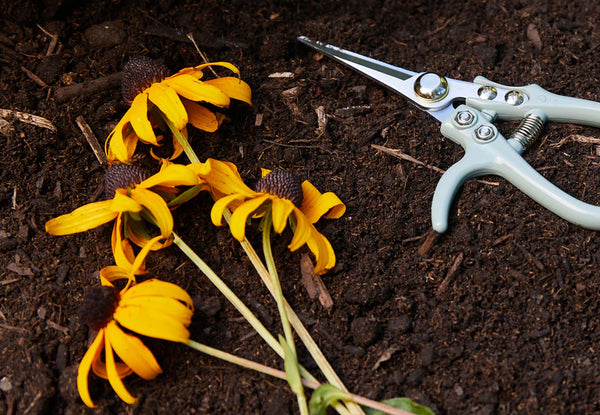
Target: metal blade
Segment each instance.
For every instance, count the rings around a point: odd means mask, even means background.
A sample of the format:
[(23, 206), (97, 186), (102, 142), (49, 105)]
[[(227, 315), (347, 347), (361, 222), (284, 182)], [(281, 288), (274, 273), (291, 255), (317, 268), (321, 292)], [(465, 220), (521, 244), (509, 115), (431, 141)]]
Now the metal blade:
[(335, 46), (312, 40), (305, 36), (301, 36), (297, 39), (306, 45), (311, 47), (319, 52), (336, 60), (352, 68), (362, 74), (402, 95), (413, 100), (413, 81), (406, 81), (418, 74), (418, 73), (401, 68), (349, 51), (339, 48)]

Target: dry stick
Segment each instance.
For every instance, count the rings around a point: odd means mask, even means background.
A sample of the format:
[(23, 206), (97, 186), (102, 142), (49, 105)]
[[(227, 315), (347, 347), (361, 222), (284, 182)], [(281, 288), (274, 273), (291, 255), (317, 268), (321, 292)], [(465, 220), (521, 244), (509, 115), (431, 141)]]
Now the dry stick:
[[(287, 301), (284, 299), (287, 314), (290, 322), (298, 334), (303, 343), (317, 363), (324, 375), (330, 383), (344, 392), (348, 392), (348, 390), (331, 366), (322, 352)], [(272, 295), (275, 296), (275, 287), (270, 275), (254, 249), (247, 239), (243, 239), (240, 243), (266, 286)], [(360, 406), (350, 402), (347, 406), (350, 411), (355, 414), (364, 414)], [(224, 210), (224, 216), (227, 222), (230, 223), (231, 212)]]
[(27, 123), (39, 127), (48, 129), (53, 132), (57, 132), (56, 127), (50, 121), (45, 118), (31, 114), (21, 112), (13, 110), (4, 109), (0, 109), (0, 118), (8, 118), (13, 117), (17, 119), (22, 122)]
[(59, 104), (73, 98), (91, 95), (102, 91), (119, 87), (121, 80), (121, 72), (117, 72), (88, 82), (75, 84), (59, 88), (55, 91), (54, 96), (55, 99)]
[[(192, 33), (190, 33), (186, 34), (187, 38), (191, 40), (198, 53), (201, 57), (203, 59), (204, 63), (208, 63), (209, 62), (207, 57), (199, 48)], [(214, 76), (218, 78), (219, 77), (212, 67), (211, 66), (207, 67), (209, 68), (214, 75)]]
[(84, 135), (87, 141), (101, 165), (105, 166), (108, 165), (108, 160), (106, 155), (103, 149), (100, 145), (97, 138), (83, 117), (84, 116), (79, 116), (76, 118), (76, 122), (79, 127)]

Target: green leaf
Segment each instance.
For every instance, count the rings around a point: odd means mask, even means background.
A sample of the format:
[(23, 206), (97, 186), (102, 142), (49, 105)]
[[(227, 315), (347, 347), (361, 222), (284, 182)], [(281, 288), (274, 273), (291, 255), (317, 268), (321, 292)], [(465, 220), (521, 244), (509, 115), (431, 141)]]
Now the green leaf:
[[(433, 411), (429, 408), (423, 405), (414, 402), (409, 398), (403, 397), (398, 398), (394, 398), (382, 401), (382, 403), (394, 408), (403, 410), (411, 413), (417, 415), (435, 415)], [(377, 410), (371, 408), (363, 407), (365, 415), (385, 415), (385, 412)]]
[(202, 189), (206, 185), (203, 183), (192, 187), (183, 192), (175, 198), (168, 202), (168, 207), (172, 207), (177, 206), (189, 200), (197, 195)]
[(312, 394), (309, 404), (309, 409), (310, 415), (325, 415), (328, 407), (336, 401), (347, 401), (351, 400), (348, 394), (342, 391), (338, 388), (330, 384), (321, 384)]
[(287, 380), (293, 392), (297, 395), (303, 394), (303, 387), (296, 357), (283, 336), (279, 335), (279, 340), (284, 352), (284, 367), (286, 374)]

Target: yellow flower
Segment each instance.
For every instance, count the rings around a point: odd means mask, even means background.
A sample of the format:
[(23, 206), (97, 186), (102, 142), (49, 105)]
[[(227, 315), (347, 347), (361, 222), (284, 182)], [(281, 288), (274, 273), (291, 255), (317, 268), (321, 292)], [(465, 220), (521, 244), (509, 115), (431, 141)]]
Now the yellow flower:
[(246, 224), (249, 218), (262, 216), (268, 208), (271, 212), (273, 228), (276, 233), (282, 233), (288, 221), (292, 224), (294, 235), (288, 247), (292, 252), (306, 244), (316, 257), (315, 274), (321, 274), (335, 266), (335, 254), (331, 245), (327, 238), (317, 231), (314, 225), (321, 217), (331, 219), (340, 217), (344, 214), (346, 207), (334, 193), (329, 192), (322, 194), (308, 181), (301, 182), (288, 172), (263, 170), (263, 179), (258, 183), (256, 192), (244, 184), (234, 165), (209, 158), (203, 167), (205, 171), (198, 171), (199, 176), (206, 181), (217, 200), (212, 208), (211, 217), (214, 224), (220, 227), (224, 210), (230, 208), (232, 212), (230, 227), (233, 236), (240, 241), (244, 240)]
[[(105, 190), (110, 189), (106, 200), (95, 202), (79, 207), (72, 212), (50, 220), (46, 224), (46, 231), (53, 235), (66, 235), (85, 231), (115, 220), (111, 240), (112, 249), (116, 264), (137, 274), (145, 272), (143, 262), (149, 250), (157, 250), (167, 246), (172, 242), (173, 220), (170, 210), (170, 205), (181, 203), (174, 198), (169, 205), (165, 198), (172, 198), (181, 191), (176, 186), (194, 186), (192, 190), (200, 188), (200, 181), (193, 169), (177, 164), (164, 165), (160, 172), (143, 180), (139, 175), (129, 173), (133, 166), (117, 165), (110, 168), (106, 175), (118, 169), (116, 180), (106, 180)], [(159, 236), (151, 237), (146, 226), (147, 221), (159, 228)], [(136, 259), (130, 241), (143, 249)]]
[[(85, 354), (79, 366), (77, 381), (78, 390), (81, 398), (88, 407), (95, 407), (88, 389), (88, 376), (91, 368), (97, 376), (108, 380), (119, 397), (128, 404), (136, 402), (121, 380), (133, 372), (144, 379), (149, 380), (154, 378), (163, 371), (152, 353), (139, 338), (122, 329), (145, 336), (188, 344), (189, 338), (188, 328), (193, 314), (193, 303), (186, 291), (176, 285), (156, 279), (152, 279), (136, 284), (132, 275), (125, 270), (116, 266), (109, 266), (100, 271), (101, 287), (95, 287), (88, 292), (87, 303), (80, 309), (83, 318), (94, 328), (98, 330), (97, 336)], [(128, 280), (125, 286), (119, 293), (113, 283), (118, 280)], [(122, 362), (115, 361), (115, 353), (120, 358)], [(101, 359), (103, 351), (105, 359)]]
[[(168, 72), (165, 67), (144, 57), (130, 59), (123, 72), (123, 94), (126, 101), (131, 102), (131, 107), (110, 134), (105, 143), (105, 150), (110, 161), (129, 162), (134, 153), (138, 140), (148, 144), (158, 145), (163, 136), (156, 137), (154, 130), (155, 126), (167, 131), (163, 122), (169, 122), (187, 137), (185, 127), (189, 123), (201, 130), (215, 132), (225, 118), (223, 114), (213, 112), (201, 104), (204, 103), (223, 108), (229, 107), (231, 98), (251, 104), (251, 91), (249, 85), (235, 77), (224, 77), (201, 81), (203, 74), (202, 70), (209, 66), (224, 66), (239, 75), (239, 70), (232, 64), (225, 62), (208, 63), (194, 67), (185, 68), (171, 76), (165, 76)], [(174, 159), (183, 151), (174, 138), (174, 153), (169, 159)]]

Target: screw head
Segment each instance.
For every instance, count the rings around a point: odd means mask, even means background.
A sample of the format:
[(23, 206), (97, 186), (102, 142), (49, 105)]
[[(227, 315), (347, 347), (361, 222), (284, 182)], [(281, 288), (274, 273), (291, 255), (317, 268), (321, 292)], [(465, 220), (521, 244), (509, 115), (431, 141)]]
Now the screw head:
[(482, 125), (477, 129), (475, 133), (477, 138), (484, 141), (488, 141), (492, 139), (493, 138), (495, 134), (493, 128), (487, 125)]
[(521, 92), (514, 90), (508, 92), (505, 96), (505, 100), (507, 104), (515, 106), (522, 104), (524, 101), (524, 96)]
[(470, 125), (474, 120), (474, 115), (469, 111), (462, 111), (458, 113), (456, 117), (456, 121), (459, 125), (464, 126)]
[(480, 87), (477, 93), (478, 93), (479, 98), (489, 100), (493, 100), (497, 95), (497, 91), (495, 87), (491, 86), (483, 86), (481, 87)]

